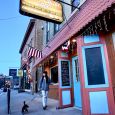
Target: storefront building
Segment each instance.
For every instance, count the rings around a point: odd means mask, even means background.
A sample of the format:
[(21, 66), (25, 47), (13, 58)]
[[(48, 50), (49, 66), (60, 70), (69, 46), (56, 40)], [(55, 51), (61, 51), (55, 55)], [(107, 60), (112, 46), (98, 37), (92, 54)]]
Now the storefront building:
[[(37, 49), (41, 50), (43, 45), (43, 28), (42, 30), (43, 21), (41, 20), (34, 19), (30, 19), (30, 21), (27, 28), (25, 35), (20, 48), (20, 51), (19, 51), (21, 55), (21, 67), (23, 70), (23, 77), (19, 77), (21, 78), (21, 84), (20, 84), (22, 89), (25, 90), (25, 89), (29, 89), (32, 93), (37, 92), (38, 88), (37, 79), (38, 76), (36, 76), (37, 71), (35, 68), (33, 72), (32, 69), (32, 68), (35, 62), (35, 57), (28, 57), (28, 52), (30, 47), (33, 47)], [(30, 76), (29, 78), (28, 71), (30, 71)]]
[(115, 90), (114, 92), (115, 78), (114, 80), (115, 72), (114, 70), (115, 66), (115, 9), (115, 0), (86, 0), (82, 5), (79, 10), (75, 10), (71, 16), (58, 32), (48, 44), (48, 47), (44, 47), (42, 51), (44, 55), (43, 54), (43, 58), (35, 60), (34, 68), (32, 69), (37, 68), (42, 66), (44, 70), (48, 71), (48, 75), (49, 75), (53, 83), (50, 87), (49, 97), (59, 100), (59, 107), (62, 108), (74, 106), (83, 111), (83, 115), (114, 115), (115, 111), (114, 106), (115, 108)]

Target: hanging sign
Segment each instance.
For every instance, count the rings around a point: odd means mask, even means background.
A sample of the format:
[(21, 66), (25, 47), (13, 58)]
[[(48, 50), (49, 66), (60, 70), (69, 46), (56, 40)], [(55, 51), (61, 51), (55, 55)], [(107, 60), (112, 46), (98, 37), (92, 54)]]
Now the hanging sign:
[(63, 46), (62, 44), (62, 50), (64, 51), (68, 51), (68, 48), (70, 44), (70, 40), (66, 42), (65, 42)]
[(18, 70), (18, 76), (21, 77), (23, 76), (23, 70), (19, 69)]
[(9, 69), (9, 76), (15, 76), (13, 77), (17, 76), (17, 69)]
[(60, 23), (63, 21), (62, 10), (62, 5), (60, 3), (53, 0), (20, 0), (20, 13), (24, 15), (30, 16), (36, 18), (45, 20), (53, 22)]

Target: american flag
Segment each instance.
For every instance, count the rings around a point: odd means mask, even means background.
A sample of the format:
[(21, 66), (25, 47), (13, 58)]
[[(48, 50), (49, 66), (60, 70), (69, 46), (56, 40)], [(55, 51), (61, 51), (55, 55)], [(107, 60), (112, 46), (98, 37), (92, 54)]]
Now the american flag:
[(28, 57), (33, 57), (42, 58), (42, 51), (39, 51), (38, 49), (31, 47), (29, 47), (28, 51), (28, 55), (27, 53)]
[[(29, 63), (29, 59), (32, 57), (42, 58), (42, 51), (39, 51), (39, 50), (28, 45), (29, 47), (28, 48), (27, 57), (26, 66), (27, 64), (26, 68), (27, 74), (29, 81), (33, 82), (32, 81), (32, 77), (30, 68)], [(25, 60), (26, 60), (26, 59), (25, 58)]]

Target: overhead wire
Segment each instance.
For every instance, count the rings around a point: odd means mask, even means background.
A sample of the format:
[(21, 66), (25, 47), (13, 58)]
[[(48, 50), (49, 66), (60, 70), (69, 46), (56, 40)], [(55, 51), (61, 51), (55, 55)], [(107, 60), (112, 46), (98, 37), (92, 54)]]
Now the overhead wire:
[(0, 21), (4, 21), (9, 20), (20, 18), (22, 16), (18, 16), (14, 17), (4, 18), (0, 18)]

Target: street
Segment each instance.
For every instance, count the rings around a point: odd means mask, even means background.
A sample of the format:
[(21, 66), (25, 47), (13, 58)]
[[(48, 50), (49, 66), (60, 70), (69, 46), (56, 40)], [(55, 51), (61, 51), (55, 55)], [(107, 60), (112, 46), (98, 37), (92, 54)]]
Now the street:
[[(47, 115), (45, 114), (50, 115), (71, 115), (69, 114), (78, 115), (83, 115), (80, 113), (82, 112), (73, 107), (64, 109), (56, 109), (56, 106), (58, 106), (58, 101), (52, 99), (48, 99), (48, 108), (45, 110), (43, 110), (42, 106), (42, 102), (40, 101), (42, 101), (40, 96), (36, 94), (32, 95), (30, 92), (18, 93), (18, 91), (16, 90), (11, 90), (11, 100), (10, 107), (11, 105), (10, 110), (11, 111), (10, 114), (13, 115), (22, 115), (21, 110), (21, 109), (23, 105), (23, 101), (27, 101), (26, 102), (29, 106), (29, 112), (25, 114), (30, 115)], [(0, 94), (0, 115), (8, 115), (7, 112), (7, 93), (4, 92)]]

